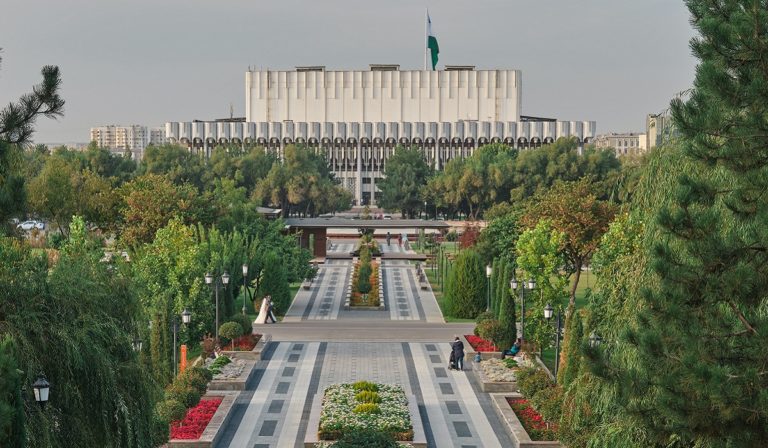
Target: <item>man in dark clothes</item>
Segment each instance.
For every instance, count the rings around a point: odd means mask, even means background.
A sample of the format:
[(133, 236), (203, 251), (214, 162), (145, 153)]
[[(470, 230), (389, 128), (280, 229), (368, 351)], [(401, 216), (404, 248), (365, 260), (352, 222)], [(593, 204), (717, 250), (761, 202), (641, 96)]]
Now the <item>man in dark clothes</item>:
[(464, 353), (464, 346), (462, 342), (457, 335), (452, 345), (452, 353), (455, 359), (456, 367), (457, 370), (463, 370), (463, 364), (465, 354)]

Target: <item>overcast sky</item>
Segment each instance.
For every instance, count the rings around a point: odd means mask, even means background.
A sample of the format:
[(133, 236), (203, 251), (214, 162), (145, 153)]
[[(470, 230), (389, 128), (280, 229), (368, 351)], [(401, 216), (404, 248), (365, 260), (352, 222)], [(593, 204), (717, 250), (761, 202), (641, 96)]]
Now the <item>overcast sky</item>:
[(366, 69), (369, 63), (398, 63), (404, 70), (423, 67), (425, 6), (429, 11), (441, 51), (439, 64), (465, 64), (485, 68), (513, 68), (522, 70), (522, 114), (570, 120), (597, 120), (598, 132), (644, 131), (645, 115), (665, 109), (673, 95), (691, 86), (695, 65), (688, 44), (693, 32), (683, 0), (442, 0), (438, 1), (384, 0), (3, 0), (0, 9), (0, 45), (3, 49), (0, 71), (0, 105), (8, 104), (40, 80), (39, 69), (46, 63), (61, 66), (65, 115), (57, 121), (39, 120), (35, 140), (39, 142), (87, 142), (89, 127), (108, 124), (141, 124), (158, 127), (168, 121), (184, 121), (228, 116), (231, 102), (236, 116), (244, 116), (244, 74), (248, 66), (287, 70), (298, 65), (324, 65), (329, 69)]

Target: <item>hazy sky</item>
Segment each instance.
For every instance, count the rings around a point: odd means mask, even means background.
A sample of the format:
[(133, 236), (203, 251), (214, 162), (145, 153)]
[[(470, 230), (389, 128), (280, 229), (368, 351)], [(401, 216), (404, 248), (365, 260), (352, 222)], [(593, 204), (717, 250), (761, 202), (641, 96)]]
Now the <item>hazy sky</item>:
[(167, 122), (228, 116), (231, 102), (236, 116), (244, 116), (244, 73), (249, 65), (284, 70), (299, 65), (324, 65), (331, 69), (366, 69), (369, 63), (399, 63), (404, 70), (423, 67), (425, 6), (429, 11), (441, 50), (439, 64), (466, 64), (484, 68), (521, 68), (523, 114), (570, 120), (597, 120), (598, 132), (644, 130), (645, 114), (663, 111), (674, 94), (691, 86), (695, 64), (687, 44), (693, 34), (682, 0), (379, 0), (65, 0), (0, 0), (0, 45), (3, 49), (0, 71), (0, 106), (14, 100), (40, 80), (39, 68), (48, 63), (61, 66), (66, 115), (57, 121), (39, 120), (35, 140), (39, 142), (87, 142), (89, 127), (107, 124), (143, 124), (155, 127)]

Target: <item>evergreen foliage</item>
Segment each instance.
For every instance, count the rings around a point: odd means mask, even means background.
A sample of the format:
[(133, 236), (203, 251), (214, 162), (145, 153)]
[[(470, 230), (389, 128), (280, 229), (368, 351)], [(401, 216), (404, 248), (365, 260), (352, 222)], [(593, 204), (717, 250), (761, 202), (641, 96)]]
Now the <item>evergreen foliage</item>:
[(479, 256), (474, 250), (463, 250), (458, 255), (446, 285), (446, 295), (447, 309), (450, 315), (455, 317), (472, 319), (486, 309), (486, 283), (485, 268), (482, 264)]
[(22, 394), (21, 372), (18, 368), (18, 363), (11, 338), (7, 336), (0, 340), (0, 446), (21, 447), (25, 446), (24, 409)]
[(501, 277), (500, 284), (503, 285), (501, 288), (501, 295), (498, 314), (498, 317), (503, 333), (496, 345), (502, 350), (508, 350), (517, 339), (516, 314), (516, 305), (514, 295), (510, 294), (510, 289), (509, 284), (511, 271), (505, 264)]
[(400, 210), (402, 217), (414, 218), (423, 206), (421, 190), (433, 173), (432, 168), (427, 164), (421, 151), (415, 149), (405, 148), (398, 146), (395, 150), (393, 155), (387, 160), (384, 173), (385, 177), (377, 183), (381, 191), (378, 200), (379, 206), (389, 210)]
[(291, 300), (289, 287), (282, 261), (275, 252), (269, 252), (264, 259), (264, 268), (261, 281), (259, 285), (259, 294), (262, 298), (267, 295), (271, 296), (275, 313), (284, 314), (288, 309)]

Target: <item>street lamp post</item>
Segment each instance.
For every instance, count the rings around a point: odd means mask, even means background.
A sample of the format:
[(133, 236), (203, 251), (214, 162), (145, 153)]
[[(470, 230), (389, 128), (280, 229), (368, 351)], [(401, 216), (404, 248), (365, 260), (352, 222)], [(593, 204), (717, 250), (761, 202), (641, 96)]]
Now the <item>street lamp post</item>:
[(487, 288), (487, 302), (486, 311), (490, 311), (490, 302), (491, 290), (490, 292), (491, 284), (490, 279), (492, 275), (492, 267), (489, 265), (486, 266)]
[[(557, 312), (557, 316), (555, 324), (555, 336), (556, 334), (555, 343), (555, 359), (554, 374), (555, 378), (557, 378), (559, 363), (560, 336), (561, 328), (561, 310), (558, 306)], [(548, 321), (552, 318), (554, 310), (552, 306), (548, 303), (544, 310), (544, 316)]]
[(215, 304), (216, 308), (215, 313), (215, 341), (218, 346), (219, 338), (218, 332), (219, 330), (219, 297), (218, 292), (220, 283), (224, 285), (225, 288), (228, 284), (230, 279), (229, 275), (226, 271), (220, 276), (216, 276), (215, 279), (213, 274), (207, 273), (205, 275), (205, 283), (213, 287), (215, 295)]
[[(174, 378), (177, 374), (178, 365), (177, 358), (177, 339), (179, 328), (179, 323), (176, 317), (174, 317), (172, 322), (173, 340), (173, 356), (174, 374)], [(181, 314), (182, 324), (188, 325), (191, 321), (191, 313), (185, 308)]]
[(246, 297), (248, 292), (247, 287), (248, 264), (244, 263), (242, 266), (243, 282), (243, 301), (242, 314), (245, 315), (247, 314), (246, 309)]
[(602, 342), (602, 337), (593, 330), (589, 338), (589, 343), (591, 347), (598, 347)]
[[(525, 306), (525, 290), (526, 288), (525, 281), (518, 283), (514, 275), (510, 282), (510, 286), (514, 292), (520, 287), (521, 309), (520, 323), (521, 325), (520, 335), (521, 343), (524, 342), (524, 328)], [(535, 281), (532, 277), (528, 282), (528, 288), (531, 292), (535, 289), (536, 285)]]
[(36, 380), (32, 385), (36, 402), (39, 404), (41, 408), (44, 408), (49, 398), (50, 384), (47, 380), (45, 376), (41, 373)]

